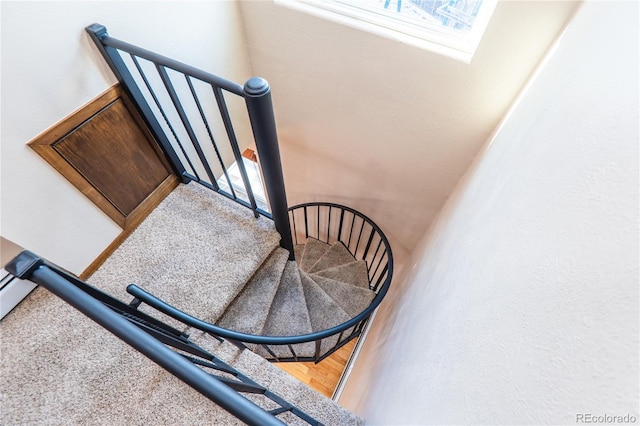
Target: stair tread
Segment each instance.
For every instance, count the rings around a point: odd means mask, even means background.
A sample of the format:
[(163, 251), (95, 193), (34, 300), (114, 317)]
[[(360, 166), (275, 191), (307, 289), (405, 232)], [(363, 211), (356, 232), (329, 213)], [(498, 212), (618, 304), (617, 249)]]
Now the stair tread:
[(277, 247), (247, 283), (239, 295), (229, 306), (217, 323), (221, 327), (240, 332), (251, 334), (260, 334), (266, 322), (272, 302), (275, 296), (289, 256), (288, 250)]
[(313, 273), (317, 272), (356, 261), (356, 260), (353, 256), (341, 242), (337, 242), (319, 258), (317, 262), (307, 271)]
[(331, 246), (314, 238), (308, 238), (305, 247), (302, 257), (299, 262), (299, 267), (304, 271), (309, 271), (326, 252), (330, 250)]
[(368, 272), (366, 262), (362, 259), (357, 261), (348, 263), (313, 273), (314, 275), (333, 279), (334, 280), (344, 282), (359, 287), (369, 289)]
[[(302, 285), (296, 262), (290, 260), (285, 267), (278, 289), (272, 303), (270, 311), (261, 334), (267, 336), (291, 336), (307, 334), (313, 332)], [(293, 345), (297, 356), (306, 357), (312, 357), (316, 346), (312, 343)], [(287, 346), (269, 346), (270, 350), (279, 358), (289, 358), (293, 355)], [(272, 355), (262, 347), (258, 347), (256, 351), (259, 355), (270, 358)]]
[(306, 272), (301, 271), (300, 276), (302, 285), (306, 299), (312, 329), (314, 332), (328, 329), (343, 323), (351, 318)]
[(286, 265), (278, 288), (274, 298), (266, 321), (261, 334), (271, 336), (285, 336), (305, 334), (312, 332), (312, 328), (309, 316), (304, 292), (302, 286), (296, 263), (290, 260)]
[[(275, 393), (296, 406), (322, 423), (328, 425), (364, 425), (364, 420), (351, 413), (332, 400), (320, 394), (303, 383), (297, 380), (281, 369), (257, 355), (249, 351), (243, 351), (227, 342), (220, 342), (208, 334), (204, 334), (194, 329), (191, 337), (199, 335), (201, 337), (194, 337), (194, 341), (217, 356), (222, 360), (250, 377), (261, 385), (272, 390), (276, 389)], [(277, 416), (282, 420), (290, 424), (301, 424), (297, 417)], [(294, 421), (289, 423), (289, 418)]]
[(329, 278), (315, 275), (309, 276), (317, 283), (319, 287), (323, 289), (327, 295), (331, 297), (335, 303), (339, 306), (352, 318), (362, 312), (371, 302), (376, 295), (372, 290), (356, 286)]

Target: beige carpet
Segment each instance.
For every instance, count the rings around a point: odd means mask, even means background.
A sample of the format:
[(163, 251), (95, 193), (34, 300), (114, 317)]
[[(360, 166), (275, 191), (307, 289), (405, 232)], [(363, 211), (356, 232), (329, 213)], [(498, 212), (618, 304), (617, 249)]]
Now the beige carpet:
[[(240, 424), (237, 420), (45, 290), (37, 289), (0, 323), (1, 374), (0, 387), (0, 424), (7, 425), (229, 425)], [(269, 281), (287, 269), (285, 256), (277, 248), (279, 237), (270, 221), (262, 218), (256, 220), (249, 210), (194, 184), (178, 186), (90, 279), (90, 283), (124, 301), (132, 299), (124, 290), (127, 284), (134, 283), (181, 309), (210, 322), (218, 320), (232, 302), (243, 300), (243, 285), (248, 282), (276, 297), (278, 287)], [(196, 331), (192, 337), (248, 376), (288, 400), (326, 425), (363, 424), (361, 420), (250, 351), (240, 351), (228, 344), (222, 344)], [(352, 262), (341, 249), (326, 249), (328, 259), (323, 253), (308, 267), (322, 265), (336, 266), (333, 258), (344, 264)], [(295, 425), (301, 422), (290, 415), (283, 415), (282, 419)], [(253, 327), (267, 322), (268, 311), (262, 314)], [(246, 317), (248, 311), (238, 305), (238, 312)], [(330, 273), (332, 280), (342, 276), (334, 270)], [(318, 293), (330, 305), (330, 295)], [(308, 295), (303, 305), (315, 304)], [(323, 291), (316, 283), (314, 292)], [(305, 298), (304, 291), (293, 292)]]

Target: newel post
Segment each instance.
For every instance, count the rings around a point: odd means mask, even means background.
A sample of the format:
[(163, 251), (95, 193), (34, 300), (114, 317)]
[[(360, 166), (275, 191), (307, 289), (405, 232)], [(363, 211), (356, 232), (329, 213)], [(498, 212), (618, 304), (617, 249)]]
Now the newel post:
[(269, 84), (264, 78), (254, 77), (245, 82), (244, 91), (248, 112), (252, 127), (270, 206), (275, 227), (281, 236), (280, 246), (290, 252), (289, 260), (294, 260), (293, 241), (291, 235), (286, 195), (272, 102)]

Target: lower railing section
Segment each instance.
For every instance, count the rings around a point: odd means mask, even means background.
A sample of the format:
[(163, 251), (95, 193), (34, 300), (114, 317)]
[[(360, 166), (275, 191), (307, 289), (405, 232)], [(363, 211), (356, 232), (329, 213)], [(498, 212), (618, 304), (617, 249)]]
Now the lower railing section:
[[(285, 412), (290, 412), (308, 424), (319, 425), (320, 423), (280, 397), (252, 380), (189, 340), (189, 336), (149, 315), (138, 310), (139, 300), (135, 300), (128, 305), (89, 285), (70, 274), (30, 252), (24, 251), (5, 266), (6, 271), (19, 278), (31, 281), (47, 289), (74, 307), (200, 393), (245, 423), (252, 425), (284, 425), (275, 415)], [(246, 398), (241, 393), (261, 394), (276, 403), (279, 407), (270, 411), (265, 410)], [(215, 375), (223, 372), (233, 378)]]

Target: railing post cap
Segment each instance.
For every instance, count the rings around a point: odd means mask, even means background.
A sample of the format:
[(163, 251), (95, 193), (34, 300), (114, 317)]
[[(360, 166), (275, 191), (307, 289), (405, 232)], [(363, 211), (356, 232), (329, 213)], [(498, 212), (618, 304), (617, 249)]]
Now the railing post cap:
[(107, 30), (105, 26), (101, 24), (95, 23), (90, 25), (85, 28), (86, 31), (95, 35), (98, 37), (101, 37), (107, 34)]
[(258, 77), (251, 77), (244, 85), (244, 92), (249, 95), (254, 96), (258, 96), (263, 95), (269, 92), (270, 88), (268, 82), (264, 78)]
[(23, 250), (20, 254), (10, 261), (4, 268), (9, 273), (21, 279), (28, 279), (35, 270), (43, 264), (43, 260), (35, 254), (27, 250)]

